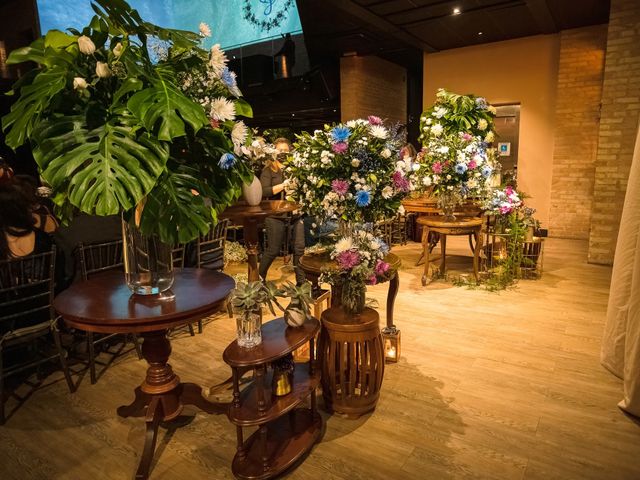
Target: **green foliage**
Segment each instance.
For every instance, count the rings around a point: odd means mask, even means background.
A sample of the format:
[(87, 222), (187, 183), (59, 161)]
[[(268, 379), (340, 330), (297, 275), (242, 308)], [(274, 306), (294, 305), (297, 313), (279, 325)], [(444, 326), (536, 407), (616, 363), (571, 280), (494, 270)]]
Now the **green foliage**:
[[(92, 7), (96, 14), (82, 31), (70, 29), (69, 33), (53, 30), (27, 47), (12, 51), (7, 63), (34, 62), (40, 66), (19, 80), (10, 94), (18, 96), (9, 113), (1, 119), (7, 144), (14, 149), (29, 142), (43, 176), (53, 187), (56, 211), (66, 219), (79, 212), (97, 215), (128, 214), (138, 204), (145, 203), (140, 227), (145, 234), (157, 234), (166, 243), (186, 242), (207, 231), (222, 210), (239, 198), (243, 181), (251, 177), (248, 167), (241, 162), (229, 170), (221, 170), (217, 164), (221, 155), (234, 149), (229, 136), (233, 121), (213, 129), (202, 105), (190, 96), (181, 81), (194, 70), (206, 71), (210, 54), (199, 46), (201, 38), (197, 33), (163, 28), (145, 21), (123, 0), (95, 0)], [(238, 115), (252, 116), (251, 107), (219, 79), (215, 79), (215, 95), (233, 99)], [(170, 55), (152, 61), (149, 50), (157, 43), (163, 44)], [(204, 197), (211, 199), (211, 206), (206, 206)]]
[(264, 305), (268, 306), (272, 314), (275, 315), (275, 310), (274, 305), (283, 310), (277, 300), (277, 296), (279, 296), (280, 292), (273, 282), (268, 282), (255, 281), (246, 283), (238, 283), (235, 289), (231, 291), (229, 300), (234, 308), (241, 314), (245, 314), (261, 310)]

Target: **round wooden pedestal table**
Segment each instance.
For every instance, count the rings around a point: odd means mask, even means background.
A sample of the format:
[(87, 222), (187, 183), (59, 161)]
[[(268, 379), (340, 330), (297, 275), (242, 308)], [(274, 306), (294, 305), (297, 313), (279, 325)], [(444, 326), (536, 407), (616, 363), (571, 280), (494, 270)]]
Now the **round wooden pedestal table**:
[(246, 204), (243, 200), (227, 208), (221, 213), (221, 217), (230, 219), (235, 223), (242, 224), (245, 244), (248, 256), (248, 281), (259, 281), (258, 260), (258, 226), (264, 222), (265, 218), (295, 211), (300, 207), (295, 203), (283, 200), (264, 200), (259, 205), (253, 206)]
[(345, 312), (342, 307), (332, 307), (322, 313), (322, 327), (318, 349), (318, 355), (322, 373), (321, 381), (325, 405), (328, 411), (343, 414), (349, 417), (356, 418), (375, 409), (378, 400), (383, 378), (385, 361), (382, 340), (379, 327), (379, 314), (374, 310), (366, 307), (360, 315), (352, 315)]
[(85, 331), (101, 333), (135, 333), (143, 337), (142, 354), (149, 364), (145, 380), (135, 390), (135, 399), (130, 405), (118, 407), (117, 414), (122, 417), (145, 417), (146, 431), (143, 453), (136, 474), (136, 479), (147, 479), (153, 458), (159, 423), (170, 421), (179, 416), (185, 405), (192, 405), (210, 414), (225, 413), (229, 405), (210, 402), (203, 397), (201, 387), (191, 383), (182, 383), (168, 362), (172, 349), (166, 332), (171, 328), (184, 325), (205, 317), (220, 309), (234, 284), (233, 279), (222, 273), (204, 269), (185, 269), (175, 272), (175, 280), (171, 290), (161, 295), (145, 296), (133, 295), (125, 283), (124, 273), (111, 271), (99, 274), (87, 281), (76, 283), (55, 298), (53, 306), (69, 326)]
[(441, 253), (440, 276), (444, 276), (446, 265), (446, 241), (448, 235), (472, 235), (475, 239), (473, 262), (473, 271), (476, 282), (479, 280), (478, 271), (479, 255), (482, 245), (481, 231), (484, 219), (476, 217), (461, 217), (454, 220), (447, 220), (442, 217), (421, 216), (417, 219), (417, 223), (423, 226), (422, 241), (424, 261), (424, 271), (422, 277), (422, 286), (427, 285), (430, 262), (430, 253), (432, 248), (429, 243), (429, 235), (431, 231), (440, 234)]

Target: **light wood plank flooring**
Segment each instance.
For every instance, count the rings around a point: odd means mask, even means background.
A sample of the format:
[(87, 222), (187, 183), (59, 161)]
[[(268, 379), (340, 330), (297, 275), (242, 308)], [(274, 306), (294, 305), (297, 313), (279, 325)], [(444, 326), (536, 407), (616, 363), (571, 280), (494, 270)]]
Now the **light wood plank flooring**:
[[(517, 289), (498, 293), (463, 289), (441, 281), (424, 288), (420, 284), (421, 268), (412, 266), (420, 253), (416, 243), (394, 249), (403, 259), (400, 291), (396, 305), (396, 323), (402, 331), (402, 362), (387, 366), (380, 402), (375, 413), (355, 421), (324, 414), (327, 423), (324, 437), (301, 466), (287, 477), (293, 479), (444, 479), (448, 478), (515, 479), (640, 479), (640, 426), (615, 407), (621, 396), (621, 382), (599, 366), (599, 352), (611, 268), (586, 264), (585, 242), (553, 239), (547, 241), (543, 280), (521, 282)], [(85, 375), (78, 391), (70, 396), (59, 373), (51, 374), (0, 430), (0, 479), (132, 479), (145, 433), (141, 419), (121, 419), (115, 415), (116, 407), (131, 400), (133, 389), (143, 377), (145, 364), (130, 353), (116, 361), (93, 387)], [(152, 479), (231, 479), (230, 463), (234, 454), (235, 430), (225, 417), (197, 413), (191, 423), (175, 431), (162, 431)], [(234, 336), (233, 321), (222, 314), (207, 323), (203, 335), (178, 334), (173, 341), (172, 365), (182, 379), (212, 386), (230, 375), (220, 355)], [(448, 251), (468, 256), (465, 238), (450, 239)], [(450, 261), (452, 270), (470, 271), (470, 257), (459, 256)], [(384, 303), (386, 285), (372, 287), (372, 295)], [(277, 264), (272, 267), (274, 278), (282, 276)]]

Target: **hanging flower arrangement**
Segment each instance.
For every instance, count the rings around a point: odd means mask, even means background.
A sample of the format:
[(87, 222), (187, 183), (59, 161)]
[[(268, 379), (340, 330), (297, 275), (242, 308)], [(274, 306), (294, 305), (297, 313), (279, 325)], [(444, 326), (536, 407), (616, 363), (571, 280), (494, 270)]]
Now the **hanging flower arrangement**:
[(414, 177), (419, 165), (412, 161), (399, 160), (399, 153), (402, 143), (396, 127), (387, 128), (379, 117), (371, 116), (367, 119), (352, 120), (342, 124), (328, 125), (322, 130), (317, 130), (312, 134), (304, 132), (298, 136), (294, 154), (288, 162), (286, 168), (290, 183), (287, 189), (288, 198), (301, 205), (306, 214), (316, 216), (321, 220), (336, 219), (353, 223), (371, 222), (395, 216), (401, 206), (401, 200), (414, 189)]

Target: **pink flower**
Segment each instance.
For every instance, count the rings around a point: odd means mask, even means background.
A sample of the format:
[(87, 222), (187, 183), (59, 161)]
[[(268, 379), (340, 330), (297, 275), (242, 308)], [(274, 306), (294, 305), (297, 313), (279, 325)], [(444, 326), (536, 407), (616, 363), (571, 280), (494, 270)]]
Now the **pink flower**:
[(375, 274), (371, 274), (368, 279), (367, 282), (369, 285), (376, 285), (377, 283), (377, 278)]
[(372, 125), (382, 125), (383, 122), (381, 118), (377, 116), (371, 115), (369, 116), (368, 117), (368, 122)]
[(468, 133), (463, 133), (462, 136), (463, 139), (468, 142), (469, 140), (470, 142), (473, 138), (473, 136)]
[(435, 162), (432, 167), (434, 173), (439, 174), (443, 173), (442, 172), (442, 164), (439, 162)]
[(360, 257), (359, 253), (351, 250), (347, 250), (340, 253), (336, 256), (336, 261), (342, 270), (349, 270), (356, 266), (360, 263)]
[(347, 151), (348, 145), (346, 142), (337, 142), (332, 145), (332, 151), (337, 154), (343, 154)]
[(389, 263), (385, 262), (381, 260), (377, 260), (374, 270), (376, 275), (380, 276), (384, 276), (388, 271), (390, 267)]
[(500, 209), (500, 213), (504, 215), (509, 213), (512, 211), (512, 207), (510, 206), (501, 206)]
[(394, 187), (400, 191), (404, 192), (408, 192), (410, 189), (410, 183), (408, 179), (401, 173), (403, 172), (396, 171), (392, 176)]
[(349, 183), (345, 180), (344, 180), (337, 179), (332, 181), (331, 185), (332, 189), (336, 194), (341, 195), (346, 195), (349, 189)]
[(469, 170), (470, 169), (472, 169), (476, 168), (477, 164), (475, 160), (471, 160), (468, 165)]
[(511, 186), (507, 186), (506, 188), (505, 186), (505, 194), (508, 196), (512, 195), (513, 193), (514, 192), (512, 187)]

